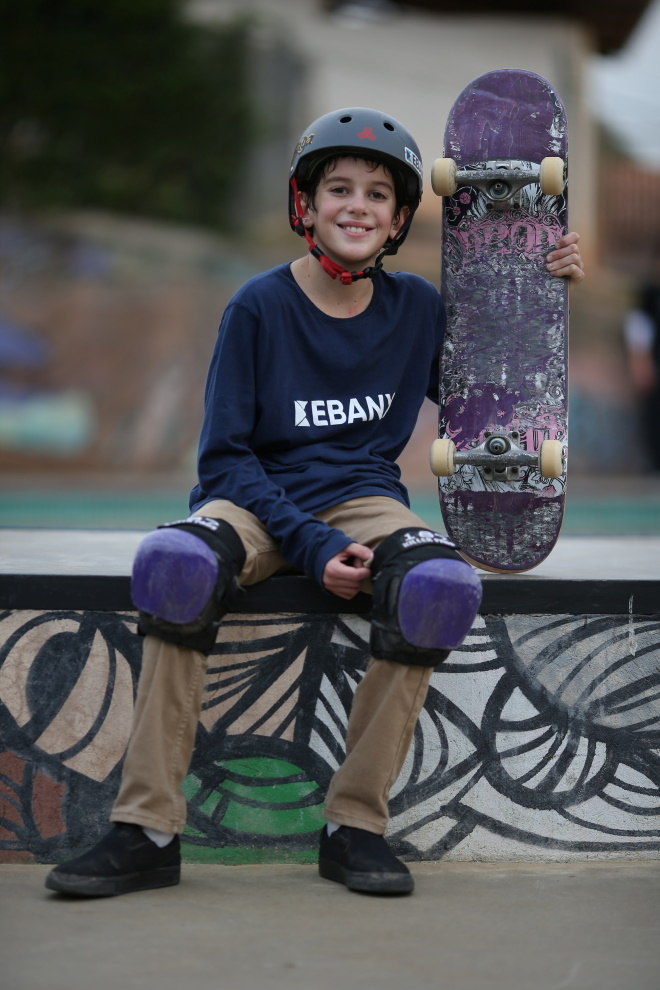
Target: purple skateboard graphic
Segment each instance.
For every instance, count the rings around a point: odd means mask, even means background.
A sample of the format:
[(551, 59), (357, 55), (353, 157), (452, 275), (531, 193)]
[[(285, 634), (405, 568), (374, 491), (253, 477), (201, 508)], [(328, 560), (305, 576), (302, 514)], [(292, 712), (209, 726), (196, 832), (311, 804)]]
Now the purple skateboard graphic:
[(432, 469), (439, 477), (440, 504), (448, 534), (466, 558), (486, 570), (519, 571), (535, 567), (551, 552), (560, 532), (565, 500), (565, 447), (567, 440), (567, 357), (568, 305), (566, 280), (547, 275), (544, 257), (567, 229), (567, 195), (564, 178), (567, 149), (566, 120), (563, 106), (549, 83), (532, 72), (502, 69), (477, 78), (461, 92), (450, 113), (445, 130), (444, 157), (434, 164), (433, 188), (443, 198), (442, 285), (448, 320), (440, 371), (439, 438), (432, 447)]

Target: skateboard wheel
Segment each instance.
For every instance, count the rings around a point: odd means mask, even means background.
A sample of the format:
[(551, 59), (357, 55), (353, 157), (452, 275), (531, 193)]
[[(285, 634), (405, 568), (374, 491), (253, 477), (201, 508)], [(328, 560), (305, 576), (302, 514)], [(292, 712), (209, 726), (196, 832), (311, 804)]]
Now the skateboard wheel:
[(434, 440), (431, 446), (430, 457), (430, 464), (432, 473), (439, 477), (443, 477), (451, 475), (456, 471), (454, 457), (456, 449), (455, 443), (451, 440), (447, 438), (439, 438)]
[(439, 196), (453, 196), (457, 189), (456, 173), (457, 169), (456, 162), (450, 158), (437, 158), (433, 164), (431, 174), (431, 183), (434, 193)]
[(539, 472), (542, 477), (550, 479), (559, 478), (563, 474), (564, 466), (563, 446), (561, 442), (557, 440), (546, 440), (542, 442), (539, 452)]
[(565, 184), (564, 175), (564, 160), (559, 157), (544, 157), (540, 163), (539, 178), (539, 182), (542, 192), (547, 195), (561, 195), (564, 189)]

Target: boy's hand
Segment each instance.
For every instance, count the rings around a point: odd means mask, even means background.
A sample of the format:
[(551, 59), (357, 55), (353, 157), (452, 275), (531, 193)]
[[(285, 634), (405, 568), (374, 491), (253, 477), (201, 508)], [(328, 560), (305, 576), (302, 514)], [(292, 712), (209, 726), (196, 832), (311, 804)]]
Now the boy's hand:
[(546, 266), (549, 273), (554, 276), (567, 277), (578, 283), (584, 278), (583, 264), (578, 244), (580, 235), (571, 231), (559, 239), (554, 248), (546, 257)]
[(365, 546), (356, 543), (352, 543), (328, 561), (323, 572), (323, 585), (326, 590), (344, 599), (350, 599), (356, 595), (360, 589), (360, 583), (371, 576), (369, 565), (373, 557), (373, 552)]

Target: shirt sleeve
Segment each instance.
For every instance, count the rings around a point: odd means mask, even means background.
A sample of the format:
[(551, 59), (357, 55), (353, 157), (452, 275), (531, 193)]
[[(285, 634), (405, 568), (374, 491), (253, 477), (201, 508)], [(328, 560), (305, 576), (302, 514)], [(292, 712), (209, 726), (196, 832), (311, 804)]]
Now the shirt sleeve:
[(198, 461), (199, 484), (191, 498), (191, 508), (196, 512), (210, 499), (227, 499), (254, 514), (279, 544), (282, 555), (290, 564), (322, 583), (323, 571), (328, 560), (353, 542), (348, 536), (300, 510), (287, 496), (286, 492), (269, 478), (251, 444), (259, 405), (257, 390), (256, 356), (259, 339), (258, 317), (243, 307), (234, 303), (225, 310), (209, 368), (205, 393), (204, 418), (200, 438)]

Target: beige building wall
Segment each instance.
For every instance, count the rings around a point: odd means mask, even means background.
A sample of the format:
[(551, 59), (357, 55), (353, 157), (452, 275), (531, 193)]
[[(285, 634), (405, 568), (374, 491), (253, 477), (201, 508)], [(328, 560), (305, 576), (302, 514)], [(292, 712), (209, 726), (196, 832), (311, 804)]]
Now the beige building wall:
[(339, 106), (366, 105), (389, 111), (410, 129), (420, 145), (425, 165), (425, 194), (419, 218), (439, 216), (438, 202), (430, 190), (430, 170), (434, 159), (442, 154), (444, 122), (455, 96), (476, 76), (493, 69), (511, 67), (527, 69), (546, 77), (556, 88), (567, 107), (569, 122), (570, 194), (570, 227), (581, 231), (584, 256), (588, 259), (595, 243), (596, 185), (595, 127), (587, 106), (587, 62), (593, 51), (590, 36), (580, 23), (562, 19), (437, 15), (429, 12), (405, 10), (401, 15), (382, 19), (368, 19), (346, 15), (329, 15), (322, 10), (320, 0), (198, 0), (191, 5), (196, 17), (215, 19), (254, 14), (261, 25), (256, 34), (265, 50), (275, 39), (285, 39), (299, 57), (304, 68), (304, 83), (288, 111), (294, 135), (316, 116)]

